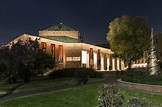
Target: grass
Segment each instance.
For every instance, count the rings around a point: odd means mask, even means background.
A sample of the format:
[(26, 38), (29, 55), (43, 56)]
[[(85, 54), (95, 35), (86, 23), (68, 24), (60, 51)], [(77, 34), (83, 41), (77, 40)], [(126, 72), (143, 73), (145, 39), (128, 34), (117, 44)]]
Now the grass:
[[(54, 87), (65, 86), (70, 85), (74, 85), (76, 84), (76, 80), (75, 78), (65, 77), (63, 78), (57, 78), (53, 79), (49, 78), (42, 78), (35, 80), (30, 81), (32, 82), (24, 83), (20, 83), (10, 84), (6, 84), (0, 83), (0, 91), (5, 91), (14, 87), (18, 87), (16, 89), (18, 90), (22, 90), (31, 89), (43, 87), (52, 87), (50, 86)], [(104, 79), (96, 78), (90, 78), (88, 82), (89, 83), (97, 81), (100, 81)], [(16, 86), (20, 85), (19, 87)]]
[(88, 86), (81, 86), (81, 87), (68, 90), (59, 91), (55, 92), (52, 92), (40, 95), (37, 95), (25, 98), (18, 99), (6, 102), (1, 105), (1, 107), (96, 107), (97, 103), (97, 98), (98, 96), (97, 91), (98, 85), (92, 85)]
[[(2, 104), (1, 105), (0, 107), (97, 107), (98, 103), (98, 89), (99, 85), (87, 85), (83, 86), (71, 89), (57, 91), (55, 92), (50, 92), (43, 94), (39, 95), (35, 95), (23, 98), (16, 99), (14, 100), (8, 101)], [(139, 92), (126, 90), (121, 90), (125, 97), (125, 99), (127, 99), (131, 97), (138, 97), (147, 99), (155, 105), (159, 107), (162, 106), (159, 104), (162, 104), (161, 99), (162, 99), (162, 95), (157, 95), (146, 93)]]
[(157, 107), (162, 107), (162, 101), (161, 103), (162, 95), (155, 94), (151, 94), (143, 92), (140, 92), (128, 90), (121, 90), (121, 91), (124, 95), (126, 100), (127, 99), (134, 97), (143, 98), (150, 102), (154, 105), (159, 106)]

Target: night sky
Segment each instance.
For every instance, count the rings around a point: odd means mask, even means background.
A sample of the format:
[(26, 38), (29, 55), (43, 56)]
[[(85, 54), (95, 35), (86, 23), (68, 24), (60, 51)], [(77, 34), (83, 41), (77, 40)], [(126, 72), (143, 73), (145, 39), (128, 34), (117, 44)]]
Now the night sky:
[(150, 26), (154, 28), (154, 33), (157, 34), (162, 32), (162, 0), (0, 0), (0, 44), (5, 44), (25, 33), (25, 34), (38, 35), (38, 31), (43, 30), (58, 24), (62, 23), (66, 25), (75, 30), (79, 31), (85, 42), (93, 44), (99, 44), (107, 42), (106, 38), (106, 34), (108, 30), (109, 23), (117, 17), (122, 17), (123, 15), (138, 16), (145, 16), (149, 22)]

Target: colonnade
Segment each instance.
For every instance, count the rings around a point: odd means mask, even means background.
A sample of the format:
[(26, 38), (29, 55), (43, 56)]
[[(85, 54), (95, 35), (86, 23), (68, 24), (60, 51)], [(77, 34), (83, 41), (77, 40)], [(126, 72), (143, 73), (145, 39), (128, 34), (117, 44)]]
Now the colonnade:
[(92, 55), (90, 55), (88, 51), (84, 51), (83, 49), (82, 53), (82, 56), (81, 67), (92, 68), (97, 70), (106, 71), (114, 71), (119, 70), (119, 71), (124, 69), (124, 62), (119, 58), (113, 58), (111, 54), (103, 53), (99, 52), (101, 53), (93, 52), (93, 58)]

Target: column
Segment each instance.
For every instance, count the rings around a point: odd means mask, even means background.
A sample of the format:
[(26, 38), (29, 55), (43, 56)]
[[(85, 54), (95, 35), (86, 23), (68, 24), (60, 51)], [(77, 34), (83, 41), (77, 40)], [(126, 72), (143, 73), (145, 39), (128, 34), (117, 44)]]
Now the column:
[(107, 58), (107, 69), (109, 72), (110, 68), (109, 70), (110, 64), (110, 58)]
[(94, 53), (94, 69), (97, 69), (97, 53), (94, 52), (93, 55)]
[(124, 70), (125, 67), (124, 62), (125, 61), (121, 60), (121, 70)]
[(102, 52), (101, 55), (101, 70), (104, 70), (104, 57)]
[(89, 52), (87, 50), (87, 60), (86, 58), (87, 62), (86, 67), (89, 68), (90, 67), (89, 64), (90, 66), (89, 61)]
[(120, 60), (121, 59), (117, 58), (117, 70), (120, 70)]
[(112, 62), (112, 70), (115, 70), (115, 59), (113, 57)]

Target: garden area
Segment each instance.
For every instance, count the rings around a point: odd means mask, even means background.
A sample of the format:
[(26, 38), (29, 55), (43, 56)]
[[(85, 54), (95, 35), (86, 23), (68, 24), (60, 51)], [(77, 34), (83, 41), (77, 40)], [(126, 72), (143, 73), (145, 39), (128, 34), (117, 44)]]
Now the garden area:
[[(143, 84), (152, 85), (157, 85), (162, 86), (162, 76), (161, 72), (157, 75), (149, 75), (147, 71), (145, 70), (146, 71), (138, 70), (133, 70), (133, 69), (127, 72), (125, 72), (120, 76), (122, 77), (120, 77), (122, 81), (130, 82), (135, 83)], [(159, 67), (162, 72), (162, 62), (158, 62)]]
[(56, 87), (78, 85), (84, 84), (91, 83), (99, 81), (103, 81), (104, 80), (104, 76), (103, 74), (92, 69), (84, 68), (85, 69), (79, 68), (68, 68), (64, 69), (60, 69), (53, 72), (47, 76), (38, 76), (31, 79), (30, 82), (25, 82), (21, 80), (18, 81), (18, 82), (10, 84), (6, 84), (5, 82), (1, 81), (0, 84), (0, 92), (6, 91), (9, 90), (15, 90), (19, 91), (35, 89), (47, 87)]
[[(1, 107), (40, 107), (79, 107), (97, 107), (99, 104), (98, 97), (99, 99), (99, 92), (98, 92), (100, 85), (87, 85), (83, 86), (71, 89), (63, 90), (52, 92), (45, 93), (43, 94), (20, 98), (5, 102), (1, 104)], [(154, 105), (157, 107), (161, 107), (161, 101), (162, 95), (151, 94), (147, 93), (138, 92), (134, 91), (126, 90), (121, 89), (120, 92), (124, 95), (124, 99), (122, 99), (128, 106), (129, 104), (129, 102), (127, 100), (133, 97), (139, 98), (143, 98), (147, 101), (153, 105)], [(145, 107), (147, 106), (143, 106), (141, 107)], [(131, 106), (134, 107), (136, 106)], [(151, 107), (153, 107), (152, 105)]]

